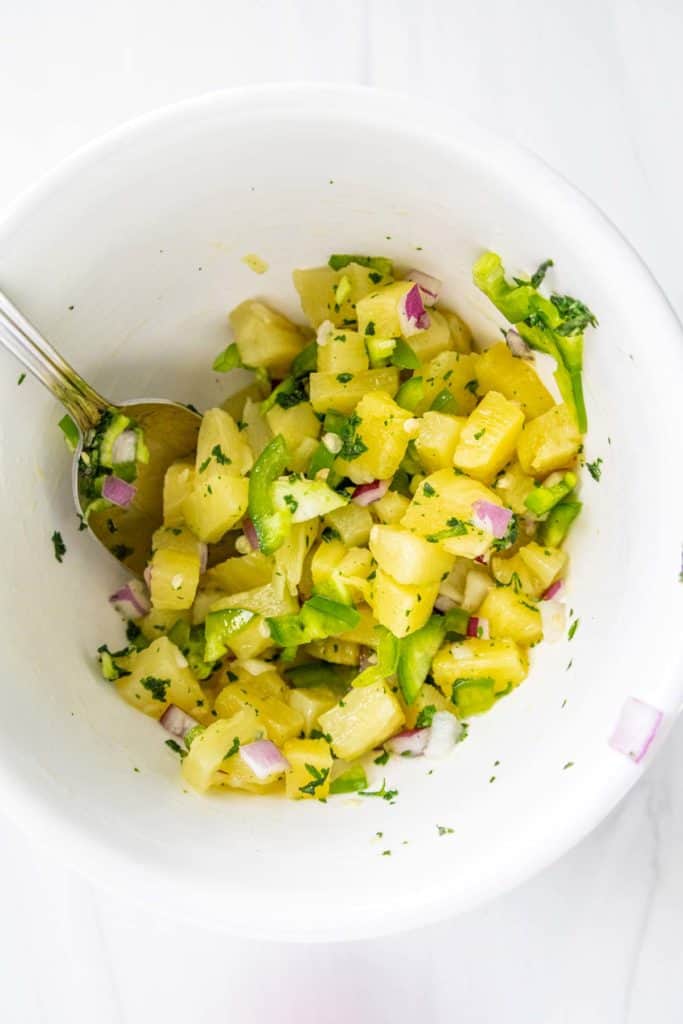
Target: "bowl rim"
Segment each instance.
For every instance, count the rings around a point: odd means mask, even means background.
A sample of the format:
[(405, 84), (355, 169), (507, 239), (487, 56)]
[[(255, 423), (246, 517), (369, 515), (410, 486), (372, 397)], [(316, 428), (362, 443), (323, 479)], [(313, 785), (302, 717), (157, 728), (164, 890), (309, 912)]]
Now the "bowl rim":
[[(386, 906), (347, 911), (345, 917), (329, 922), (324, 915), (309, 921), (307, 930), (293, 929), (291, 920), (275, 916), (264, 922), (207, 915), (207, 905), (197, 900), (197, 884), (162, 864), (152, 877), (126, 852), (61, 815), (45, 794), (30, 787), (17, 771), (5, 765), (0, 752), (0, 799), (10, 818), (35, 840), (49, 842), (67, 863), (73, 863), (89, 880), (112, 891), (123, 889), (135, 900), (156, 906), (209, 928), (234, 931), (238, 927), (243, 936), (261, 939), (309, 941), (368, 938), (429, 924), (472, 908), (520, 884), (566, 853), (600, 823), (633, 786), (652, 759), (636, 767), (625, 757), (612, 777), (569, 823), (539, 849), (527, 850), (513, 864), (506, 864), (495, 881), (472, 892), (466, 900), (447, 890)], [(120, 125), (78, 148), (16, 197), (0, 216), (0, 235), (15, 230), (62, 184), (103, 160), (118, 147), (170, 123), (181, 123), (217, 109), (252, 111), (279, 104), (283, 112), (323, 112), (332, 99), (354, 117), (395, 116), (398, 102), (404, 119), (407, 105), (418, 102), (398, 93), (365, 86), (329, 83), (296, 82), (249, 85), (207, 93), (155, 109)], [(618, 258), (619, 272), (658, 313), (659, 343), (670, 346), (674, 357), (683, 355), (683, 331), (670, 302), (633, 246), (595, 203), (531, 150), (480, 127), (456, 110), (441, 105), (443, 119), (439, 129), (424, 128), (431, 137), (455, 145), (480, 159), (505, 160), (511, 180), (525, 181), (525, 190), (544, 189), (550, 201), (571, 205), (573, 215)], [(658, 750), (683, 704), (683, 658), (672, 666), (666, 720), (657, 746)]]

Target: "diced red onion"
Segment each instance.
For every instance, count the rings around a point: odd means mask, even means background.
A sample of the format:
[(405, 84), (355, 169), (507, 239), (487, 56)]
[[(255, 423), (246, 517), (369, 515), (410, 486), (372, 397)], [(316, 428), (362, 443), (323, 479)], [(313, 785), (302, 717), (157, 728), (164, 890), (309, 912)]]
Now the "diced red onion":
[(553, 583), (542, 593), (542, 601), (550, 601), (558, 595), (564, 586), (563, 580), (559, 579)]
[(117, 436), (112, 445), (112, 463), (117, 464), (130, 463), (135, 461), (137, 448), (137, 437), (134, 430), (125, 430)]
[(448, 712), (441, 711), (434, 714), (431, 726), (429, 730), (430, 734), (424, 753), (427, 758), (440, 759), (449, 755), (458, 741), (463, 731), (463, 727), (456, 717)]
[(107, 475), (104, 480), (102, 487), (102, 496), (112, 503), (120, 507), (127, 508), (133, 500), (136, 494), (136, 487), (114, 475)]
[(663, 712), (650, 704), (633, 697), (629, 697), (624, 704), (614, 732), (609, 740), (609, 744), (613, 749), (630, 757), (635, 763), (639, 763), (647, 752), (659, 728), (663, 718)]
[(407, 275), (407, 279), (414, 281), (419, 287), (422, 294), (423, 300), (425, 306), (433, 306), (438, 302), (443, 283), (440, 279), (415, 269), (411, 269)]
[(363, 506), (367, 506), (382, 498), (387, 492), (390, 486), (391, 480), (376, 480), (370, 483), (358, 485), (353, 492), (352, 497), (352, 501), (358, 505)]
[(403, 296), (398, 305), (398, 313), (401, 330), (401, 334), (406, 338), (425, 330), (430, 326), (430, 318), (426, 312), (419, 286), (416, 284)]
[(488, 565), (490, 560), (489, 552), (485, 552), (474, 559), (475, 563), (476, 562), (483, 565)]
[(137, 619), (147, 614), (150, 610), (150, 602), (146, 589), (139, 580), (131, 580), (108, 598), (114, 609), (126, 619)]
[(490, 636), (489, 623), (488, 619), (475, 616), (471, 616), (469, 619), (467, 629), (467, 636), (473, 638), (489, 639)]
[(511, 328), (505, 332), (505, 340), (512, 355), (524, 359), (533, 359), (533, 354), (532, 350), (517, 331)]
[(159, 720), (161, 725), (170, 733), (179, 738), (184, 738), (186, 734), (198, 724), (196, 720), (176, 705), (170, 703)]
[(208, 546), (205, 542), (200, 542), (198, 546), (199, 555), (200, 561), (200, 572), (201, 574), (205, 573), (207, 568), (208, 562)]
[(243, 520), (243, 532), (253, 551), (259, 549), (259, 543), (257, 534), (254, 525), (250, 518), (246, 517)]
[(448, 612), (452, 608), (456, 606), (456, 601), (445, 594), (438, 593), (434, 606), (437, 611), (444, 613)]
[(511, 510), (504, 507), (485, 500), (476, 500), (472, 506), (474, 514), (473, 521), (475, 526), (492, 534), (494, 538), (503, 538), (507, 532), (513, 514)]
[(243, 761), (259, 779), (263, 780), (282, 773), (290, 767), (289, 763), (276, 745), (270, 741), (261, 739), (239, 747), (239, 754)]
[(384, 745), (391, 753), (402, 756), (419, 756), (423, 754), (427, 746), (431, 732), (431, 728), (422, 728), (420, 729), (405, 730), (386, 741)]
[(552, 599), (550, 600), (544, 600), (539, 604), (543, 633), (543, 637), (544, 641), (552, 643), (557, 642), (563, 639), (566, 633), (567, 617), (567, 611), (566, 606), (563, 601)]

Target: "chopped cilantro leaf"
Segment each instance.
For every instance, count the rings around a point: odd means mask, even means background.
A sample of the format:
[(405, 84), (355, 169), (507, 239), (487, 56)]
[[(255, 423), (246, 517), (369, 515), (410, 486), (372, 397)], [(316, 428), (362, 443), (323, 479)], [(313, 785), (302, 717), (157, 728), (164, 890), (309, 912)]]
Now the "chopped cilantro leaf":
[(223, 760), (227, 760), (229, 758), (233, 756), (239, 751), (240, 745), (240, 741), (239, 737), (235, 736), (230, 747), (224, 756)]
[(455, 833), (453, 828), (440, 825), (437, 825), (436, 828), (439, 836), (442, 836)]
[(550, 300), (558, 311), (563, 321), (556, 329), (556, 333), (565, 337), (582, 334), (587, 326), (596, 327), (598, 323), (597, 319), (587, 306), (579, 300), (567, 295), (552, 295)]
[(479, 383), (477, 379), (472, 379), (465, 384), (465, 389), (471, 393), (471, 394), (476, 395)]
[(434, 488), (429, 482), (425, 482), (422, 489), (424, 496), (431, 497), (436, 495), (436, 492)]
[(590, 474), (595, 481), (599, 482), (601, 478), (603, 458), (599, 457), (593, 462), (586, 463), (586, 466)]
[(298, 508), (299, 502), (290, 494), (285, 494), (284, 497), (284, 501), (287, 506), (291, 511), (294, 514)]
[(383, 765), (387, 763), (389, 759), (389, 753), (387, 750), (383, 750), (383, 751), (378, 757), (374, 759), (374, 763), (378, 765)]
[(183, 750), (176, 740), (172, 739), (169, 739), (164, 742), (170, 749), (179, 755), (181, 759), (187, 756), (187, 751)]
[(350, 382), (353, 378), (353, 374), (346, 372), (337, 374), (336, 379), (338, 382), (344, 384)]
[(437, 713), (437, 709), (435, 705), (427, 705), (420, 710), (415, 725), (415, 729), (425, 728), (431, 726), (434, 715)]
[(386, 790), (386, 779), (384, 779), (381, 788), (376, 791), (361, 791), (359, 795), (369, 797), (375, 797), (383, 799), (389, 802), (392, 802), (398, 794), (398, 790)]
[(140, 685), (149, 691), (154, 699), (162, 702), (165, 700), (167, 691), (171, 681), (168, 679), (162, 679), (152, 676), (145, 676), (140, 681)]
[(321, 770), (308, 763), (304, 763), (307, 771), (312, 777), (311, 781), (303, 786), (299, 787), (299, 791), (308, 795), (315, 795), (315, 790), (324, 784), (329, 774), (329, 767)]
[(576, 632), (579, 625), (580, 619), (576, 618), (571, 624), (568, 631), (568, 640), (572, 640)]
[(211, 461), (211, 457), (209, 456), (203, 460), (199, 467), (198, 471), (200, 474), (205, 472), (209, 465)]
[(51, 538), (54, 549), (54, 556), (59, 563), (62, 563), (65, 554), (67, 550), (60, 532), (58, 531), (54, 531)]
[(211, 454), (216, 461), (221, 465), (228, 465), (232, 463), (232, 461), (229, 457), (225, 455), (220, 444), (216, 444), (212, 449)]
[(26, 378), (26, 373), (22, 372), (19, 377), (17, 381), (18, 386), (22, 384)]

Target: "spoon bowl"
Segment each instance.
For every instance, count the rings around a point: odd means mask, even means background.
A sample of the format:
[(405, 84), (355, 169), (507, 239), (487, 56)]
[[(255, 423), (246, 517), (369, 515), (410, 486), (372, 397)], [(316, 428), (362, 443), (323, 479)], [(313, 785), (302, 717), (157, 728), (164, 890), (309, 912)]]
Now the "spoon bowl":
[[(78, 427), (80, 438), (74, 452), (72, 468), (72, 484), (77, 513), (108, 552), (134, 574), (142, 576), (151, 548), (152, 536), (162, 519), (163, 487), (165, 473), (171, 463), (194, 452), (202, 416), (186, 406), (163, 399), (135, 399), (114, 405), (92, 388), (59, 354), (4, 293), (0, 292), (0, 341), (62, 404)], [(147, 463), (137, 462), (134, 499), (125, 507), (111, 503), (86, 513), (92, 496), (85, 493), (83, 447), (86, 436), (97, 427), (106, 412), (124, 412), (141, 429), (149, 455)]]

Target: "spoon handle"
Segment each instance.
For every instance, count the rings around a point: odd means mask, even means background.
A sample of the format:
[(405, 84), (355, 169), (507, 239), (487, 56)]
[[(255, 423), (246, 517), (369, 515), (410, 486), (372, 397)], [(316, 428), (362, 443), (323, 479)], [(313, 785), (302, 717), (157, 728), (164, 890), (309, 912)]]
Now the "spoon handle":
[(82, 433), (97, 424), (102, 414), (111, 404), (85, 382), (11, 302), (4, 293), (0, 290), (0, 344), (13, 354), (62, 404), (77, 424)]

